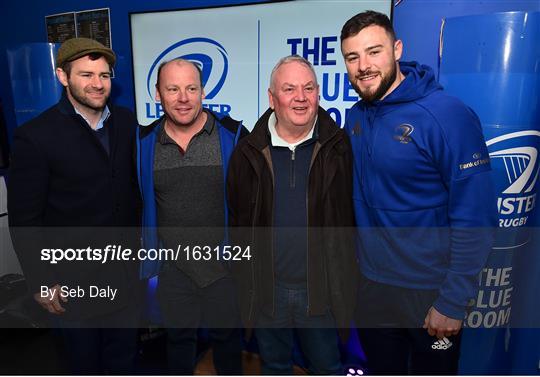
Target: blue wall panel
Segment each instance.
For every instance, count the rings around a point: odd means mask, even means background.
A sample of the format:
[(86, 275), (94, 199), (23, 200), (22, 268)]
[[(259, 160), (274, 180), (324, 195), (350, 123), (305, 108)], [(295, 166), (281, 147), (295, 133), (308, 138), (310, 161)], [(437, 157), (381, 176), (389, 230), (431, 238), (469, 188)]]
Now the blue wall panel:
[(401, 0), (394, 10), (394, 25), (397, 36), (404, 42), (403, 60), (417, 60), (434, 68), (437, 75), (438, 69), (438, 57), (439, 35), (442, 18), (491, 13), (513, 11), (540, 11), (540, 1), (536, 0), (437, 0)]

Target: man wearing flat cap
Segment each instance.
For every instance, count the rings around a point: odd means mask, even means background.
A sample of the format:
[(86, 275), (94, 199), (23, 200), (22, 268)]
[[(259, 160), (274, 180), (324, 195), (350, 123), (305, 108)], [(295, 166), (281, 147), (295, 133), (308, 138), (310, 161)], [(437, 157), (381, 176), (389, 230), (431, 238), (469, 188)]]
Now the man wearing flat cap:
[(137, 236), (133, 230), (138, 228), (140, 199), (136, 180), (133, 153), (137, 121), (130, 110), (112, 105), (109, 100), (111, 89), (111, 71), (116, 59), (114, 52), (100, 43), (87, 38), (74, 38), (63, 43), (58, 52), (56, 74), (64, 89), (60, 102), (15, 130), (8, 187), (9, 224), (13, 242), (34, 300), (48, 312), (53, 326), (58, 328), (63, 337), (72, 373), (90, 374), (109, 373), (130, 373), (135, 359), (138, 318), (136, 312), (137, 263), (132, 260), (113, 260), (113, 249), (137, 248)]

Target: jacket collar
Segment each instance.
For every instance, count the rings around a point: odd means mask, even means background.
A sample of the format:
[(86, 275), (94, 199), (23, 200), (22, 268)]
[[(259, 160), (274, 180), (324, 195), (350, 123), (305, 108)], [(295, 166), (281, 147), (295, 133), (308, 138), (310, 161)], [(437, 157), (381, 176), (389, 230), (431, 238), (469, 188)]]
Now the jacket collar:
[[(258, 150), (262, 150), (270, 144), (270, 138), (268, 128), (268, 121), (274, 109), (269, 108), (259, 119), (256, 123), (252, 131), (247, 138), (250, 144)], [(335, 122), (323, 108), (319, 106), (318, 111), (318, 119), (316, 125), (315, 124), (314, 138), (318, 139), (319, 143), (324, 144), (334, 136), (339, 130)]]
[[(241, 126), (241, 122), (233, 119), (229, 116), (224, 116), (218, 113), (214, 113), (214, 112), (207, 109), (202, 110), (207, 112), (208, 116), (212, 116), (215, 120), (214, 125), (219, 128), (220, 127), (224, 127), (232, 133), (236, 133), (237, 128)], [(145, 137), (156, 129), (165, 119), (165, 114), (158, 119), (146, 126), (140, 126), (140, 139)]]
[(69, 100), (67, 96), (66, 89), (63, 89), (62, 94), (60, 100), (57, 105), (61, 113), (68, 115), (76, 115), (75, 109), (74, 108), (72, 104)]

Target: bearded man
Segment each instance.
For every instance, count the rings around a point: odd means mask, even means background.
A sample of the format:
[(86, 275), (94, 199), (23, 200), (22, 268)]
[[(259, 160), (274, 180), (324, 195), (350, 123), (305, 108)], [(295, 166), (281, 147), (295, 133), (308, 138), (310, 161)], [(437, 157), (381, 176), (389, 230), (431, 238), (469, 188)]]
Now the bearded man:
[[(8, 206), (10, 231), (31, 295), (49, 314), (52, 326), (58, 328), (64, 340), (71, 371), (75, 374), (132, 373), (136, 352), (138, 319), (136, 310), (137, 264), (132, 260), (104, 260), (104, 251), (112, 246), (126, 248), (136, 248), (140, 201), (133, 157), (137, 122), (130, 110), (114, 106), (110, 102), (112, 68), (116, 59), (114, 52), (100, 43), (87, 38), (74, 38), (63, 43), (58, 52), (56, 63), (57, 78), (65, 88), (59, 103), (15, 130), (8, 186)], [(62, 260), (61, 250), (84, 250), (75, 257), (69, 254)], [(54, 247), (58, 260), (52, 261), (50, 252)]]
[(341, 31), (341, 48), (350, 81), (361, 98), (352, 108), (344, 126), (350, 137), (354, 156), (353, 196), (359, 236), (359, 268), (362, 276), (358, 294), (357, 323), (360, 327), (359, 336), (367, 357), (369, 372), (373, 374), (456, 374), (458, 368), (460, 331), (468, 303), (476, 294), (478, 287), (477, 275), (483, 267), (491, 248), (492, 233), (497, 217), (494, 193), (490, 177), (490, 161), (478, 118), (475, 113), (458, 99), (446, 94), (436, 80), (432, 68), (413, 62), (400, 62), (404, 45), (396, 36), (391, 23), (386, 15), (368, 10), (356, 15), (346, 22)]

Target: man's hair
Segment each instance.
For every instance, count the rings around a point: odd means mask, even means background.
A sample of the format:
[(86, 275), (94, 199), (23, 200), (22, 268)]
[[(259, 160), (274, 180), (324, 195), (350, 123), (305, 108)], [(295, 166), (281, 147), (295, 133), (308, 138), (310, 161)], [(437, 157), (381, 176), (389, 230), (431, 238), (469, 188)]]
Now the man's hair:
[(312, 73), (315, 79), (315, 84), (318, 85), (317, 81), (317, 77), (313, 65), (309, 61), (301, 56), (297, 55), (290, 55), (280, 59), (272, 70), (270, 78), (270, 91), (274, 94), (274, 79), (276, 71), (283, 65), (288, 63), (295, 62), (302, 64), (308, 68)]
[(359, 13), (348, 20), (344, 25), (341, 31), (340, 41), (343, 42), (343, 40), (356, 35), (364, 28), (375, 25), (382, 27), (391, 38), (392, 42), (396, 41), (396, 36), (391, 21), (385, 14), (373, 11), (364, 11), (366, 12)]
[(161, 72), (164, 66), (170, 63), (184, 63), (191, 64), (196, 69), (198, 74), (201, 87), (202, 88), (203, 87), (202, 76), (202, 71), (199, 65), (196, 63), (192, 61), (181, 58), (176, 58), (171, 60), (162, 62), (159, 66), (157, 71), (157, 75), (156, 88), (159, 88), (159, 84)]
[[(60, 68), (65, 72), (68, 78), (70, 77), (72, 66), (72, 62), (74, 61), (65, 61)], [(88, 56), (90, 60), (94, 61), (99, 59), (104, 56), (106, 60), (109, 65), (109, 70), (111, 70), (111, 63), (108, 61), (106, 56), (102, 54), (98, 53), (91, 53), (87, 55), (84, 56)]]

